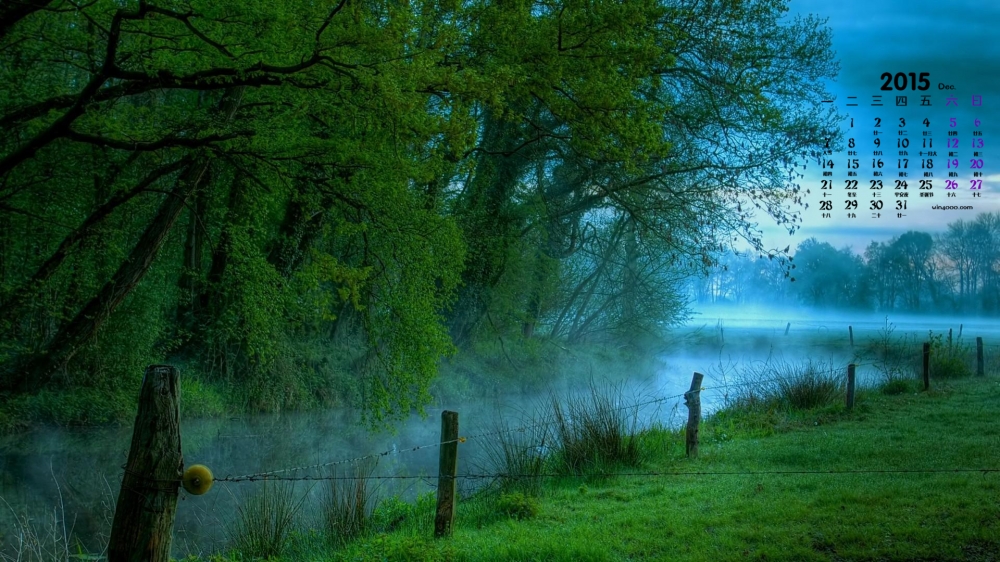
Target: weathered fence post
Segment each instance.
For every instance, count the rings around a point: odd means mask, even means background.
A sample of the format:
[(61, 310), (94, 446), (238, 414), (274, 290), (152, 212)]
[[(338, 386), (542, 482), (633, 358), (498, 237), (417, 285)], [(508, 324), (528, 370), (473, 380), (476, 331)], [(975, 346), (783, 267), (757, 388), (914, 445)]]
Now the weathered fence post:
[(790, 323), (789, 321), (786, 325), (786, 329), (784, 333), (784, 335), (788, 335), (790, 327)]
[(930, 359), (930, 343), (926, 341), (923, 345), (923, 373), (924, 391), (929, 390)]
[(849, 325), (849, 333), (850, 345), (853, 349), (854, 345), (853, 328), (854, 327), (850, 326)]
[(700, 392), (704, 374), (694, 372), (690, 389), (685, 395), (685, 403), (689, 411), (686, 433), (686, 453), (689, 458), (697, 458), (698, 454), (698, 435), (701, 415)]
[(437, 491), (437, 506), (434, 535), (438, 537), (450, 536), (452, 531), (456, 496), (456, 486), (458, 438), (458, 412), (442, 411), (441, 440), (439, 463), (439, 477)]
[(977, 373), (976, 371), (977, 376), (985, 376), (984, 366), (983, 343), (982, 337), (977, 337)]
[(848, 411), (852, 410), (854, 406), (855, 394), (855, 373), (856, 367), (853, 363), (848, 365), (847, 376), (847, 387), (846, 406)]
[(950, 348), (952, 346), (953, 340), (952, 333), (953, 335), (953, 329), (951, 328), (949, 328), (948, 339), (948, 343)]
[(958, 337), (961, 338), (962, 336), (963, 328), (963, 324), (960, 324), (959, 332), (958, 333)]
[(149, 365), (146, 370), (141, 386), (138, 407), (130, 449), (118, 498), (108, 545), (108, 562), (169, 562), (178, 490), (183, 466), (179, 425), (179, 378), (177, 368), (165, 365)]

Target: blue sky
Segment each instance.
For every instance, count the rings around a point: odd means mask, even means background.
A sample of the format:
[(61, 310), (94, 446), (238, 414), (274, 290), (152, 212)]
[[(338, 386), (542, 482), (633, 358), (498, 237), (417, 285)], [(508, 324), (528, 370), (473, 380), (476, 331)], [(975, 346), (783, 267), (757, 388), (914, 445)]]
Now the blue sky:
[[(857, 219), (846, 218), (846, 152), (835, 152), (832, 219), (821, 218), (819, 166), (811, 162), (801, 184), (810, 191), (809, 208), (801, 213), (805, 223), (794, 236), (760, 216), (767, 247), (783, 248), (813, 236), (839, 247), (847, 245), (860, 252), (871, 240), (887, 240), (910, 229), (941, 232), (949, 221), (974, 218), (979, 212), (1000, 211), (1000, 41), (994, 35), (1000, 33), (1000, 2), (961, 0), (790, 0), (790, 16), (812, 14), (827, 18), (841, 74), (827, 85), (840, 114), (855, 117), (855, 134), (860, 164)], [(911, 140), (909, 194), (905, 218), (896, 217), (894, 190), (889, 187), (897, 178), (897, 137), (893, 136), (888, 151), (887, 135), (882, 137), (885, 188), (881, 191), (884, 207), (879, 219), (870, 216), (874, 118), (882, 117), (884, 130), (893, 135), (900, 116), (907, 120), (907, 133)], [(922, 127), (919, 122), (929, 117), (936, 156), (932, 199), (915, 199), (921, 157), (917, 153)], [(881, 91), (883, 72), (928, 72), (931, 88), (926, 91)], [(948, 119), (958, 119), (958, 187), (955, 198), (945, 198)], [(972, 176), (972, 120), (981, 119), (983, 174), (982, 196), (973, 200), (969, 187)], [(930, 209), (933, 204), (973, 205), (972, 211)], [(909, 107), (895, 107), (894, 96), (907, 93)], [(919, 107), (919, 94), (931, 94), (932, 108)], [(870, 107), (873, 94), (883, 94), (883, 107)], [(948, 92), (958, 98), (959, 107), (945, 107)], [(972, 108), (972, 94), (982, 95), (982, 107)], [(857, 96), (858, 107), (847, 107), (847, 96)], [(939, 82), (956, 87), (950, 91), (937, 89)], [(846, 118), (842, 130), (848, 131)]]

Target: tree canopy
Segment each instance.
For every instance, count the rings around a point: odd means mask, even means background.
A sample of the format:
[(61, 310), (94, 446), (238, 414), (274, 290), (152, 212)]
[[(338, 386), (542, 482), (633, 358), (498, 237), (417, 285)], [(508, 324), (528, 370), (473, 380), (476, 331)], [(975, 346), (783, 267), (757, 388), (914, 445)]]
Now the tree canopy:
[(0, 7), (0, 262), (0, 388), (9, 393), (61, 386), (120, 387), (134, 385), (144, 363), (167, 360), (183, 363), (208, 378), (233, 384), (250, 407), (286, 407), (353, 396), (376, 418), (423, 405), (440, 358), (486, 337), (625, 338), (658, 331), (684, 313), (677, 283), (685, 272), (711, 264), (720, 249), (743, 237), (765, 253), (756, 220), (776, 220), (795, 229), (801, 194), (795, 169), (817, 154), (835, 117), (821, 110), (822, 80), (837, 73), (828, 32), (816, 18), (788, 18), (785, 1), (348, 1), (253, 3), (229, 0), (17, 0)]

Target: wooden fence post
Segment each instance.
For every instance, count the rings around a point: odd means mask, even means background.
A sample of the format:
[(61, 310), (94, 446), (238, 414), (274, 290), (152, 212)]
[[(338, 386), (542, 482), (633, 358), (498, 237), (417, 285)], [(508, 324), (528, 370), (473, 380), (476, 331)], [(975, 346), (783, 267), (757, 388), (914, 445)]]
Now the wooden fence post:
[(689, 410), (689, 414), (686, 432), (686, 453), (689, 458), (697, 458), (698, 454), (698, 435), (701, 415), (700, 392), (704, 374), (694, 372), (690, 389), (685, 395), (685, 404)]
[(977, 376), (985, 376), (984, 365), (983, 342), (982, 337), (976, 337), (977, 345)]
[(176, 503), (183, 465), (179, 425), (179, 378), (177, 369), (167, 365), (149, 365), (146, 370), (141, 386), (138, 407), (130, 449), (118, 498), (108, 545), (108, 562), (169, 562)]
[(930, 359), (930, 343), (926, 341), (923, 345), (923, 373), (924, 391), (929, 390)]
[(850, 345), (853, 349), (854, 345), (853, 328), (854, 327), (850, 326), (849, 325), (849, 333)]
[(960, 338), (962, 337), (963, 327), (965, 325), (961, 324), (960, 325), (959, 331), (958, 333), (958, 337)]
[(948, 339), (948, 343), (950, 348), (952, 346), (953, 340), (952, 333), (953, 335), (953, 329), (951, 328), (949, 328)]
[(457, 488), (456, 486), (458, 439), (458, 412), (442, 411), (441, 440), (439, 463), (439, 477), (437, 491), (437, 506), (434, 535), (436, 537), (450, 536), (452, 531)]
[(790, 323), (789, 321), (786, 325), (786, 329), (784, 333), (784, 335), (788, 335), (790, 327)]
[(856, 367), (853, 363), (848, 365), (847, 376), (848, 379), (847, 384), (847, 389), (846, 406), (848, 411), (852, 410), (854, 406), (855, 394), (855, 373)]

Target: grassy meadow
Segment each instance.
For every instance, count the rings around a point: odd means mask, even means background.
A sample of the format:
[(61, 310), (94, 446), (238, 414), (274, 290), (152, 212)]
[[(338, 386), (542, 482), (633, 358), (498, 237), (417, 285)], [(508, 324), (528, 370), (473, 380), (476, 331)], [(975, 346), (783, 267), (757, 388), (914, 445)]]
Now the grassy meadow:
[[(306, 521), (284, 535), (273, 551), (231, 551), (216, 560), (249, 559), (359, 561), (463, 561), (792, 560), (796, 561), (897, 560), (997, 560), (1000, 556), (1000, 474), (978, 469), (1000, 469), (1000, 385), (992, 369), (985, 378), (974, 377), (967, 347), (959, 351), (938, 342), (932, 390), (925, 392), (912, 371), (858, 391), (855, 411), (845, 411), (842, 379), (805, 365), (780, 364), (746, 369), (737, 374), (725, 408), (703, 422), (699, 458), (686, 459), (683, 431), (638, 425), (612, 389), (594, 387), (591, 394), (570, 402), (554, 401), (549, 412), (554, 424), (499, 440), (493, 464), (496, 473), (519, 474), (518, 478), (499, 478), (486, 489), (460, 499), (452, 537), (433, 539), (435, 501), (429, 493), (414, 504), (366, 496), (364, 505), (338, 507), (353, 518), (350, 537), (332, 534)], [(553, 446), (547, 455), (529, 445), (542, 440)]]

